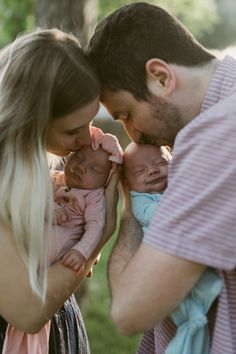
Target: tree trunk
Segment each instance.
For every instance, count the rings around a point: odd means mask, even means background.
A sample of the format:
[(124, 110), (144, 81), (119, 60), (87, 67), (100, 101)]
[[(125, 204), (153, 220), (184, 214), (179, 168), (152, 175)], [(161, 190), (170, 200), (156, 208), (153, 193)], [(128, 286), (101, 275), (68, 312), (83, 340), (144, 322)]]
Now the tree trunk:
[(58, 28), (68, 33), (72, 33), (79, 39), (82, 46), (85, 46), (95, 25), (97, 17), (97, 10), (98, 0), (37, 0), (36, 9), (36, 23), (39, 27), (48, 28)]

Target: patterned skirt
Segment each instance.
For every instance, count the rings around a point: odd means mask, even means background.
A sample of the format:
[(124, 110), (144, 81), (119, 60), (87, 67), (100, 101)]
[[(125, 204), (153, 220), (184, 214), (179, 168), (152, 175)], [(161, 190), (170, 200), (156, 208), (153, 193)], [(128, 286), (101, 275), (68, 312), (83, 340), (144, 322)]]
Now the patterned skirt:
[[(90, 354), (90, 350), (87, 336), (82, 316), (80, 312), (79, 308), (74, 296), (71, 296), (65, 303), (61, 309), (54, 316), (51, 321), (51, 326), (49, 342), (49, 354)], [(0, 354), (2, 351), (6, 329), (7, 327), (7, 322), (0, 316)]]

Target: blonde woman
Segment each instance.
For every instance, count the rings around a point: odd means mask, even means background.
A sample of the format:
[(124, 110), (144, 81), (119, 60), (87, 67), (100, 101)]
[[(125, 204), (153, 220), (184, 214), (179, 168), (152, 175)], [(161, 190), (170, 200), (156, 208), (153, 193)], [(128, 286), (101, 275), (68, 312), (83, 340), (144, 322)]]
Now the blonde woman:
[[(42, 348), (42, 353), (51, 353), (86, 354), (90, 352), (85, 329), (78, 307), (72, 295), (81, 282), (82, 277), (78, 279), (70, 268), (64, 267), (60, 262), (49, 267), (50, 246), (48, 234), (52, 221), (52, 194), (47, 156), (47, 151), (60, 156), (65, 156), (82, 146), (90, 144), (90, 125), (99, 108), (99, 85), (93, 72), (86, 62), (79, 44), (75, 38), (58, 30), (40, 30), (21, 36), (0, 52), (0, 269), (0, 284), (1, 288), (0, 305), (0, 351), (2, 351), (5, 330), (8, 323), (25, 332), (33, 334), (38, 332), (47, 321), (52, 317), (50, 338), (46, 348)], [(84, 275), (88, 273), (99, 251), (112, 233), (115, 226), (116, 206), (117, 174), (114, 174), (106, 190), (107, 214), (105, 219), (110, 221), (105, 226), (103, 238), (93, 255), (86, 263)]]

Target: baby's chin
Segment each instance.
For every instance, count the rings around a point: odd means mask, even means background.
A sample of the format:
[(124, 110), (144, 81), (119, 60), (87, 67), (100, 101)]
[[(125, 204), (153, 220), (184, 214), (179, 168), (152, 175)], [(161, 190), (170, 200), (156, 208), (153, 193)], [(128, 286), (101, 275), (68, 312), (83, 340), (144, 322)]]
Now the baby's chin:
[(79, 183), (77, 182), (72, 179), (71, 180), (67, 180), (67, 184), (72, 188), (75, 188), (89, 190), (94, 190), (99, 188), (104, 187), (105, 183), (103, 184), (95, 184)]
[(159, 192), (159, 194), (163, 193), (167, 186), (167, 183), (165, 182), (161, 182), (163, 183), (159, 183), (152, 185), (147, 185), (146, 192), (146, 193), (153, 194), (158, 194)]
[(164, 190), (157, 190), (159, 191), (156, 190), (154, 191), (149, 191), (145, 193), (154, 194), (160, 194), (164, 192)]
[[(153, 185), (153, 189), (150, 185), (149, 187), (141, 188), (137, 190), (136, 188), (136, 191), (140, 193), (156, 194), (160, 194), (164, 192), (165, 188), (155, 188)], [(135, 190), (134, 188), (133, 190)]]

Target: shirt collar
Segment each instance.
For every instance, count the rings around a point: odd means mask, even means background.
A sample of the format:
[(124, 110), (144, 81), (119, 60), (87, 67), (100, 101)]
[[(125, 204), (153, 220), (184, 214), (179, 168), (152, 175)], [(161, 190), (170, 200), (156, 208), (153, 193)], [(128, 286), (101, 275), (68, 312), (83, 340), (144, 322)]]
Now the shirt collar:
[(230, 56), (227, 55), (219, 64), (214, 75), (212, 80), (210, 84), (206, 95), (201, 108), (201, 113), (206, 110), (210, 108), (221, 100), (228, 96), (230, 92), (234, 86), (236, 81), (236, 60)]

